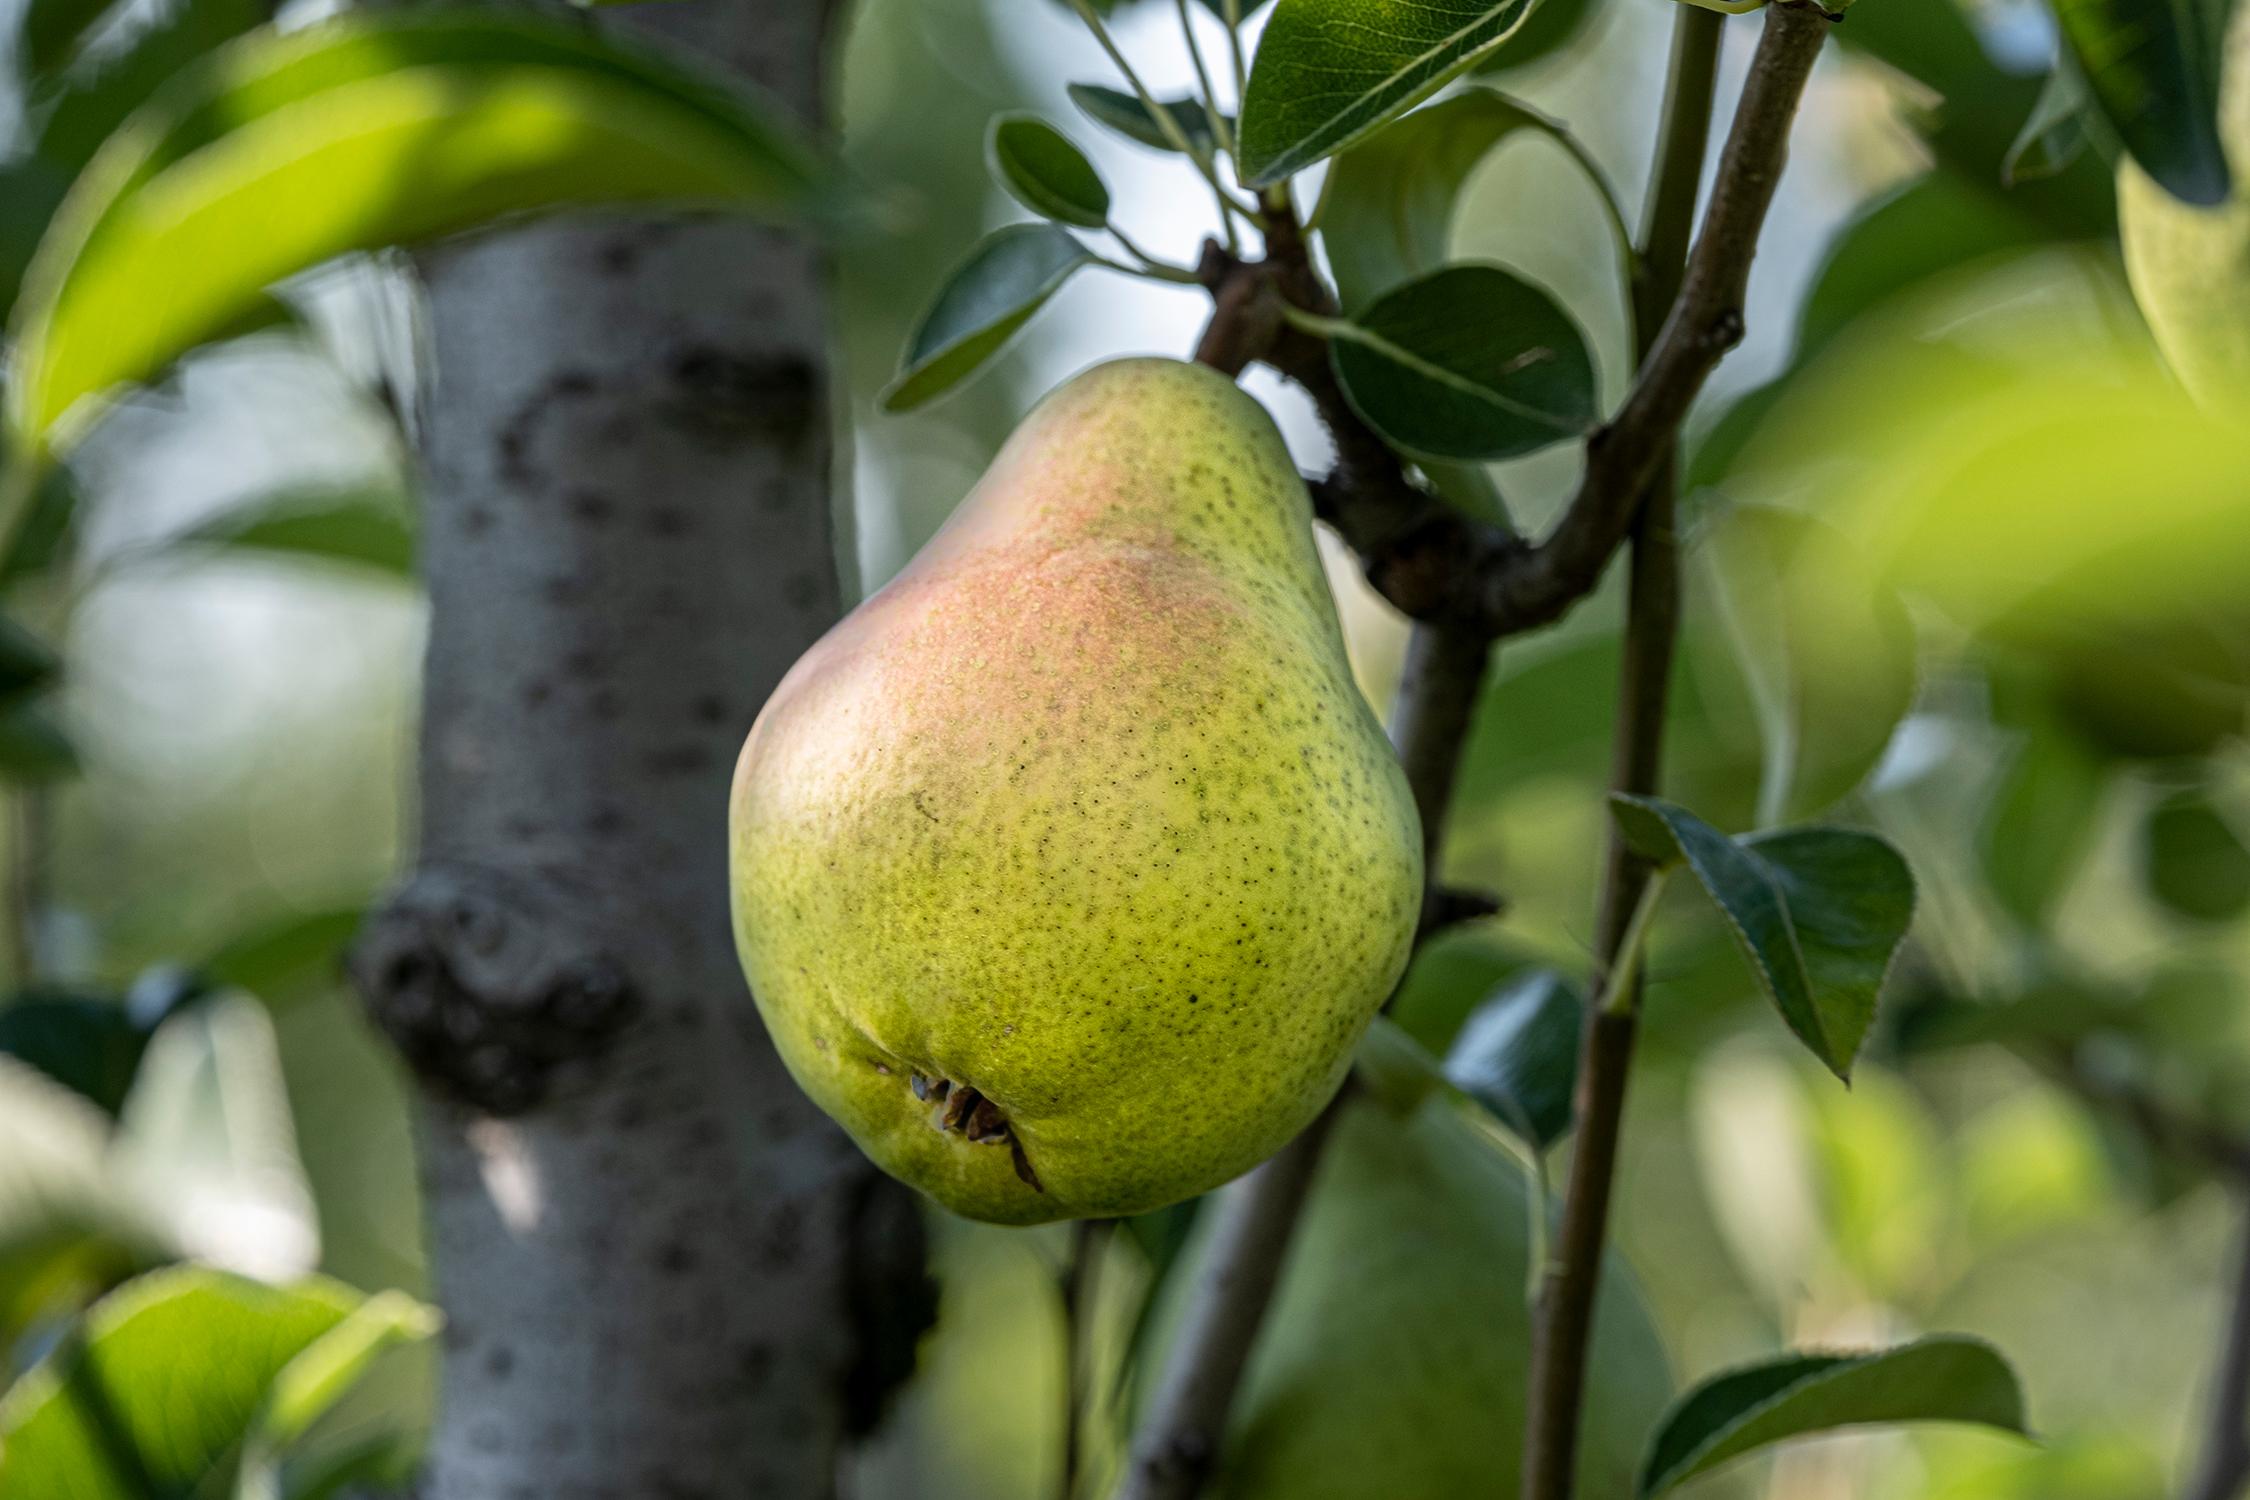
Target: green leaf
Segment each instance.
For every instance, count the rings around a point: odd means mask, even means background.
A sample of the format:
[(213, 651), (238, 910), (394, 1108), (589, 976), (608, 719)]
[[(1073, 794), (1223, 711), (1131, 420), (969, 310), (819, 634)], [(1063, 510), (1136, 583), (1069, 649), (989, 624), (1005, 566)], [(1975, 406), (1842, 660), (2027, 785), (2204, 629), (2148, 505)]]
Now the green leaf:
[(1526, 130), (1551, 137), (1571, 153), (1607, 200), (1611, 193), (1565, 126), (1531, 106), (1490, 89), (1476, 87), (1406, 115), (1338, 155), (1330, 168), (1317, 217), (1341, 304), (1350, 313), (1401, 283), (1444, 265), (1458, 193), (1475, 168), (1501, 143)]
[(1078, 147), (1056, 129), (1034, 115), (1017, 113), (1001, 115), (992, 122), (986, 145), (987, 162), (996, 180), (1023, 206), (1047, 219), (1088, 229), (1100, 229), (1108, 222), (1110, 195), (1105, 183)]
[(1642, 1498), (1657, 1495), (1759, 1448), (1839, 1428), (1882, 1423), (1940, 1421), (1978, 1424), (2028, 1436), (2020, 1386), (2010, 1365), (1988, 1344), (1966, 1336), (1934, 1336), (1889, 1350), (1857, 1354), (1795, 1354), (1714, 1377), (1687, 1394), (1667, 1414), (1649, 1451), (1638, 1490)]
[(207, 547), (280, 559), (334, 563), (397, 580), (414, 580), (417, 540), (414, 514), (394, 487), (379, 486), (293, 492), (264, 498), (257, 504), (228, 512), (160, 544), (167, 550), (181, 546)]
[(1093, 263), (1093, 257), (1077, 239), (1051, 224), (1008, 226), (983, 239), (947, 280), (910, 338), (898, 373), (880, 400), (885, 411), (904, 412), (926, 404), (962, 382), (998, 353), (1078, 269)]
[(1473, 70), (1481, 76), (1491, 76), (1528, 66), (1572, 46), (1585, 32), (1594, 9), (1593, 0), (1538, 0), (1527, 19), (1509, 40), (1507, 45), (1481, 60)]
[(60, 670), (60, 660), (45, 643), (11, 620), (0, 615), (0, 706), (14, 705), (52, 682)]
[(351, 906), (298, 913), (238, 934), (206, 959), (200, 971), (214, 984), (239, 988), (258, 996), (271, 1011), (277, 1002), (308, 986), (341, 981), (343, 956), (365, 917), (365, 907)]
[(26, 0), (19, 23), (15, 59), (17, 67), (34, 76), (48, 74), (67, 61), (84, 37), (111, 11), (111, 0)]
[(1354, 1076), (1372, 1099), (1401, 1119), (1411, 1116), (1432, 1093), (1448, 1081), (1435, 1059), (1401, 1027), (1387, 1017), (1378, 1016), (1362, 1040), (1354, 1059)]
[(317, 1262), (320, 1230), (299, 1154), (272, 1023), (259, 1003), (239, 993), (214, 997), (171, 1016), (155, 1031), (123, 1110), (113, 1156), (116, 1170), (141, 1203), (169, 1224), (180, 1246), (198, 1259), (271, 1279), (302, 1275)]
[(727, 85), (576, 26), (523, 13), (428, 12), (358, 13), (285, 34), (258, 33), (224, 50), (106, 144), (73, 188), (36, 256), (17, 315), (11, 418), (28, 451), (64, 446), (85, 427), (56, 428), (81, 402), (154, 374), (253, 311), (268, 286), (349, 252), (422, 241), (534, 210), (626, 203), (719, 207), (785, 218), (827, 207), (823, 171), (811, 150)]
[(2250, 909), (2250, 850), (2241, 833), (2205, 792), (2192, 790), (2173, 794), (2151, 809), (2142, 831), (2143, 870), (2150, 893), (2172, 912), (2193, 921), (2218, 923), (2234, 920)]
[[(1074, 83), (1067, 87), (1068, 98), (1092, 121), (1139, 144), (1158, 151), (1177, 154), (1177, 148), (1150, 111), (1136, 95), (1101, 85)], [(1158, 102), (1180, 128), (1187, 141), (1206, 154), (1217, 149), (1217, 142), (1209, 115), (1198, 97), (1187, 96)]]
[(113, 1116), (123, 1104), (147, 1043), (147, 1033), (133, 1018), (121, 996), (60, 992), (31, 992), (0, 1001), (0, 1052), (73, 1090)]
[(1542, 1150), (1558, 1141), (1571, 1128), (1584, 1000), (1574, 985), (1554, 970), (1538, 969), (1518, 974), (1497, 990), (1471, 1015), (1445, 1060), (1445, 1075), (1453, 1085), (1489, 1109), (1532, 1147)]
[(1697, 537), (1697, 559), (1706, 566), (1718, 615), (1750, 694), (1764, 747), (1757, 822), (1767, 827), (1820, 812), (1854, 790), (1880, 760), (1898, 724), (1913, 704), (1918, 684), (1915, 634), (1896, 592), (1873, 582), (1850, 598), (1834, 593), (1814, 602), (1788, 583), (1814, 556), (1850, 545), (1832, 526), (1800, 513), (1740, 504), (1720, 513)]
[[(1236, 0), (1237, 9), (1236, 20), (1241, 21), (1248, 19), (1264, 7), (1268, 0)], [(1226, 19), (1227, 0), (1200, 0), (1206, 9), (1222, 20)]]
[(1248, 187), (1269, 187), (1341, 150), (1425, 98), (1506, 40), (1530, 13), (1533, 0), (1430, 0), (1408, 7), (1389, 0), (1281, 0), (1263, 34), (1242, 108), (1240, 160)]
[(1883, 979), (1912, 919), (1915, 886), (1905, 862), (1887, 842), (1873, 835), (1831, 828), (1788, 829), (1744, 839), (1730, 838), (1683, 808), (1654, 798), (1616, 794), (1611, 797), (1612, 813), (1631, 848), (1662, 867), (1684, 863), (1720, 909), (1762, 988), (1800, 1040), (1840, 1078), (1845, 1078), (1872, 1022)]
[(0, 780), (17, 784), (38, 784), (75, 777), (81, 768), (77, 753), (68, 736), (39, 703), (27, 703), (0, 710)]
[(1980, 870), (2000, 907), (2030, 930), (2042, 930), (2053, 907), (2080, 873), (2095, 842), (2099, 819), (2112, 781), (2113, 767), (2079, 735), (2043, 713), (2025, 726), (2024, 733), (1988, 805), (1977, 842)]
[(1331, 357), (1338, 379), (1353, 408), (1390, 443), (1411, 455), (1441, 459), (1494, 460), (1522, 455), (1589, 431), (1596, 420), (1596, 379), (1587, 340), (1567, 313), (1545, 291), (1495, 266), (1453, 266), (1390, 290), (1350, 321), (1331, 328)]
[(216, 49), (271, 21), (277, 8), (276, 0), (170, 0), (151, 23), (134, 34), (119, 51), (80, 60), (38, 109), (32, 143), (35, 159), (61, 169), (61, 179), (50, 212), (68, 185), (129, 116)]
[(2097, 108), (2138, 165), (2177, 199), (2203, 206), (2217, 206), (2228, 198), (2232, 182), (2218, 120), (2223, 31), (2227, 8), (2223, 0), (2053, 0), (2064, 42)]
[(256, 1427), (247, 1440), (254, 1451), (273, 1457), (305, 1436), (315, 1422), (350, 1390), (384, 1351), (433, 1336), (442, 1324), (436, 1310), (397, 1290), (376, 1293), (291, 1359), (274, 1380)]
[(294, 1363), (365, 1305), (356, 1294), (335, 1282), (313, 1279), (282, 1289), (208, 1269), (179, 1267), (142, 1276), (98, 1303), (75, 1334), (0, 1399), (0, 1492), (60, 1500), (147, 1500), (150, 1496), (223, 1494), (231, 1486), (242, 1450), (280, 1389), (297, 1398), (318, 1398), (322, 1381), (281, 1386)]
[(2082, 117), (2090, 102), (2085, 83), (2066, 58), (2052, 72), (2022, 130), (2009, 149), (2003, 167), (2003, 181), (2009, 185), (2049, 178), (2066, 169), (2083, 153), (2089, 143)]

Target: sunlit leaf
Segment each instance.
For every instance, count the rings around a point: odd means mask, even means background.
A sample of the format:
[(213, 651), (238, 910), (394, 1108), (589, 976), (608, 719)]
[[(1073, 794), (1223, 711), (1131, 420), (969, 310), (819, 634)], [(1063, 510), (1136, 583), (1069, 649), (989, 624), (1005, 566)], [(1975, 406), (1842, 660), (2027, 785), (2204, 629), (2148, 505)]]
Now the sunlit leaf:
[(142, 1276), (103, 1300), (59, 1348), (0, 1399), (0, 1492), (61, 1500), (144, 1500), (153, 1495), (229, 1494), (247, 1440), (252, 1438), (279, 1393), (297, 1418), (339, 1389), (334, 1362), (285, 1385), (295, 1361), (349, 1321), (365, 1303), (346, 1287), (317, 1278), (286, 1287), (269, 1286), (205, 1268), (181, 1267)]
[(1889, 844), (1874, 835), (1833, 828), (1793, 828), (1743, 839), (1730, 838), (1685, 809), (1658, 799), (1620, 795), (1611, 797), (1612, 813), (1629, 844), (1644, 857), (1664, 866), (1684, 863), (1725, 916), (1732, 935), (1765, 993), (1800, 1040), (1839, 1077), (1845, 1078), (1873, 1019), (1880, 988), (1913, 916), (1914, 883), (1905, 862)]
[(424, 240), (529, 211), (622, 202), (720, 207), (778, 218), (824, 206), (824, 173), (810, 149), (728, 85), (586, 30), (528, 13), (435, 11), (358, 13), (293, 32), (245, 37), (106, 144), (77, 183), (42, 245), (18, 310), (10, 412), (28, 448), (66, 444), (85, 426), (56, 427), (83, 400), (153, 376), (175, 358), (242, 319), (272, 284), (348, 252)]
[(115, 1160), (123, 1181), (169, 1224), (182, 1247), (209, 1263), (275, 1280), (302, 1275), (318, 1261), (319, 1225), (297, 1152), (295, 1132), (271, 1021), (258, 1002), (240, 994), (211, 999), (174, 1015), (155, 1031), (121, 1117)]
[(1280, 0), (1263, 34), (1241, 112), (1241, 165), (1251, 187), (1270, 186), (1346, 147), (1426, 97), (1503, 42), (1524, 22), (1534, 0), (1436, 0), (1405, 7), (1384, 0)]
[(1445, 1060), (1445, 1075), (1455, 1086), (1490, 1110), (1535, 1149), (1545, 1149), (1570, 1130), (1584, 1002), (1575, 985), (1551, 969), (1537, 969), (1517, 975), (1492, 994), (1470, 1017)]
[(1100, 176), (1079, 148), (1053, 127), (1032, 114), (1002, 114), (993, 121), (987, 137), (986, 158), (995, 178), (1024, 207), (1055, 222), (1097, 230), (1107, 224), (1111, 195)]
[(965, 380), (1000, 351), (1074, 273), (1094, 260), (1078, 239), (1050, 224), (1025, 224), (1002, 229), (984, 239), (948, 279), (910, 338), (898, 374), (881, 397), (884, 409), (902, 412), (926, 404)]
[(2019, 1434), (2027, 1432), (2021, 1389), (2012, 1368), (1991, 1346), (1970, 1337), (1936, 1336), (1886, 1351), (1858, 1354), (1795, 1354), (1714, 1377), (1688, 1393), (1667, 1413), (1650, 1450), (1638, 1488), (1641, 1497), (1655, 1496), (1741, 1456), (1778, 1443), (1852, 1426), (1928, 1421), (1980, 1424)]
[[(1529, 105), (1489, 89), (1475, 87), (1410, 113), (1337, 155), (1325, 181), (1319, 219), (1336, 289), (1346, 312), (1362, 308), (1378, 294), (1444, 265), (1457, 196), (1474, 169), (1501, 143), (1525, 131), (1555, 139), (1591, 174), (1591, 165), (1562, 124)], [(1595, 187), (1606, 196), (1609, 188), (1595, 175)]]
[(1596, 376), (1583, 332), (1545, 291), (1497, 267), (1462, 264), (1396, 287), (1330, 333), (1335, 373), (1354, 409), (1391, 444), (1410, 454), (1437, 458), (1490, 460), (1517, 456), (1584, 434), (1596, 418)]

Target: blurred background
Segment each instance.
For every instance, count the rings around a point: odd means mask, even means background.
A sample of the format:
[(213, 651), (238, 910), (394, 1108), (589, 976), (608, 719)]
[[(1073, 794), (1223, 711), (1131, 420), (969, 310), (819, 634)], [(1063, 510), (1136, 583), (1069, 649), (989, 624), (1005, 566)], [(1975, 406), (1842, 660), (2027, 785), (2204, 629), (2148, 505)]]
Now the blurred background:
[[(1709, 1496), (2121, 1499), (2177, 1493), (2217, 1337), (2235, 1207), (2199, 1162), (2151, 1131), (2148, 1110), (2249, 1136), (2250, 762), (2240, 731), (2250, 645), (2223, 600), (2087, 633), (1937, 568), (1904, 596), (1870, 599), (1866, 629), (1792, 630), (1805, 601), (1786, 584), (1824, 522), (1913, 497), (1927, 556), (1981, 556), (1944, 529), (1962, 495), (2038, 535), (2090, 507), (2135, 505), (2169, 470), (2133, 458), (2163, 428), (2238, 495), (2250, 469), (2237, 439), (2178, 416), (2119, 269), (2109, 171), (2098, 151), (2008, 188), (2010, 150), (2055, 52), (2046, 9), (2029, 1), (1865, 0), (1820, 68), (1753, 287), (1749, 343), (1725, 365), (1698, 418), (1689, 505), (1693, 594), (1670, 751), (1670, 794), (1729, 829), (1817, 812), (1882, 830), (1913, 860), (1923, 902), (1868, 1059), (1846, 1091), (1775, 1027), (1721, 930), (1684, 899), (1660, 926), (1616, 1227), (1683, 1377), (1795, 1344), (1874, 1344), (1937, 1328), (1986, 1335), (2016, 1358), (2043, 1446), (1949, 1428), (1841, 1439), (1745, 1465), (1695, 1491)], [(403, 867), (423, 615), (411, 572), (415, 309), (400, 267), (366, 261), (291, 289), (287, 321), (203, 358), (104, 428), (73, 469), (87, 497), (53, 564), (18, 586), (67, 665), (36, 726), (6, 726), (16, 962), (48, 995), (163, 1012), (192, 968), (258, 992), (256, 1015), (202, 1043), (243, 1063), (269, 1128), (222, 1171), (160, 1170), (204, 1194), (186, 1214), (237, 1265), (318, 1266), (356, 1287), (425, 1290), (404, 1085), (334, 967), (353, 916)], [(848, 594), (879, 587), (940, 524), (1030, 402), (1069, 373), (1117, 353), (1187, 353), (1207, 308), (1200, 292), (1081, 276), (988, 376), (938, 407), (894, 418), (874, 409), (907, 331), (941, 277), (983, 230), (1022, 215), (986, 181), (981, 138), (994, 112), (1036, 108), (1089, 148), (1143, 246), (1192, 263), (1210, 207), (1185, 165), (1087, 127), (1062, 91), (1112, 71), (1068, 11), (1040, 0), (858, 0), (835, 98), (857, 170), (906, 195), (900, 232), (841, 252), (833, 308), (849, 446), (835, 494)], [(1417, 965), (1399, 1019), (1439, 1053), (1473, 1006), (1520, 968), (1586, 969), (1620, 610), (1604, 593), (1556, 629), (1502, 650), (1470, 750), (1448, 875), (1505, 893), (1505, 916), (1450, 935)], [(1060, 1460), (1062, 1233), (935, 1225), (944, 1303), (913, 1387), (852, 1476), (864, 1496), (1042, 1497)], [(1673, 0), (1545, 0), (1536, 44), (1508, 48), (1494, 81), (1568, 123), (1635, 204), (1660, 99)], [(1629, 373), (1611, 250), (1585, 183), (1549, 145), (1525, 139), (1478, 169), (1454, 232), (1456, 255), (1499, 260), (1555, 292), (1588, 328), (1613, 399)], [(1387, 703), (1406, 632), (1336, 552), (1332, 570), (1363, 688)], [(1194, 84), (1168, 7), (1122, 9), (1115, 32), (1160, 97)], [(1493, 472), (1519, 519), (1536, 525), (1570, 489), (1576, 458), (1562, 448)], [(426, 1355), (398, 1359), (338, 1421), (417, 1413), (430, 1399)], [(1131, 1238), (1110, 1249), (1102, 1347), (1121, 1348), (1148, 1271)], [(1308, 471), (1325, 442), (1295, 393), (1254, 373)], [(0, 1142), (41, 1129), (24, 1080), (0, 1073)], [(40, 1290), (0, 1285), (18, 1335), (37, 1328)], [(0, 1277), (18, 1227), (34, 1209), (0, 1195)], [(329, 521), (310, 547), (277, 494)], [(1748, 58), (1748, 27), (1729, 35), (1727, 89)]]

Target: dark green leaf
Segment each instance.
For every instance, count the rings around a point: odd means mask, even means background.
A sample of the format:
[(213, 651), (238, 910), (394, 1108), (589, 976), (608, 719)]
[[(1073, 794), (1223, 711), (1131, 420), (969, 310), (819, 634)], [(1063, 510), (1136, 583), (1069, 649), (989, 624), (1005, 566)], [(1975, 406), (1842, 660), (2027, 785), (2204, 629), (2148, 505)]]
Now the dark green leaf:
[(2222, 922), (2234, 920), (2250, 909), (2250, 851), (2242, 835), (2205, 793), (2191, 790), (2168, 797), (2152, 809), (2142, 831), (2143, 870), (2151, 893), (2173, 912), (2195, 921)]
[(0, 1054), (5, 1054), (79, 1093), (113, 1116), (121, 1107), (148, 1041), (145, 1029), (134, 1021), (120, 996), (34, 992), (0, 1002)]
[(1262, 37), (1242, 109), (1240, 161), (1250, 187), (1270, 186), (1342, 149), (1414, 105), (1506, 40), (1529, 14), (1533, 0), (1433, 0), (1407, 7), (1384, 0), (1281, 0)]
[(76, 484), (68, 468), (57, 464), (46, 472), (0, 554), (0, 590), (66, 562), (72, 552), (79, 498)]
[(985, 238), (950, 276), (910, 338), (899, 373), (881, 397), (884, 409), (896, 412), (914, 409), (949, 391), (995, 356), (1076, 271), (1091, 263), (1093, 258), (1075, 237), (1050, 224), (1011, 225)]
[(1796, 1354), (1708, 1379), (1676, 1404), (1660, 1426), (1643, 1470), (1638, 1494), (1652, 1497), (1755, 1450), (1801, 1437), (1860, 1425), (1923, 1421), (1967, 1422), (2027, 1435), (2021, 1390), (2012, 1368), (1990, 1345), (1966, 1336), (1934, 1336), (1886, 1351), (1855, 1354)]
[(726, 84), (575, 25), (527, 13), (446, 10), (357, 13), (284, 34), (257, 34), (228, 49), (105, 144), (56, 217), (31, 271), (16, 317), (18, 378), (10, 384), (13, 424), (29, 449), (56, 445), (55, 424), (80, 401), (153, 376), (181, 354), (238, 323), (274, 283), (349, 252), (426, 240), (529, 211), (609, 203), (667, 203), (791, 217), (830, 208), (824, 169), (811, 149)]
[(212, 954), (201, 966), (202, 973), (214, 984), (237, 987), (258, 996), (270, 1007), (304, 987), (337, 983), (343, 976), (343, 955), (365, 917), (365, 908), (354, 906), (296, 914), (240, 934)]
[[(428, 1333), (430, 1315), (394, 1292), (369, 1302), (336, 1283), (316, 1280), (280, 1289), (203, 1268), (182, 1267), (140, 1277), (100, 1302), (66, 1342), (0, 1399), (0, 1492), (60, 1500), (146, 1500), (149, 1496), (228, 1493), (246, 1444), (254, 1445), (277, 1416), (293, 1423), (331, 1402), (360, 1370), (367, 1323), (388, 1320), (404, 1338)], [(192, 1351), (193, 1379), (185, 1379), (181, 1361)], [(323, 1345), (340, 1328), (344, 1345)]]
[(22, 784), (33, 784), (75, 777), (81, 768), (77, 753), (68, 737), (42, 706), (31, 702), (0, 711), (0, 781)]
[[(1092, 121), (1146, 147), (1163, 152), (1177, 152), (1176, 146), (1138, 96), (1101, 85), (1073, 83), (1066, 90), (1073, 103)], [(1207, 153), (1216, 150), (1217, 144), (1209, 115), (1200, 99), (1190, 96), (1158, 102), (1197, 150)]]
[(1587, 432), (1596, 418), (1596, 380), (1590, 351), (1576, 323), (1543, 290), (1495, 266), (1454, 266), (1393, 289), (1332, 333), (1331, 354), (1336, 374), (1354, 409), (1389, 442), (1409, 454), (1436, 458), (1491, 460), (1519, 456)]
[(1521, 973), (1498, 990), (1470, 1017), (1445, 1060), (1445, 1075), (1456, 1087), (1483, 1104), (1535, 1149), (1544, 1149), (1560, 1139), (1571, 1127), (1584, 1001), (1574, 985), (1554, 970), (1542, 969)]
[(413, 514), (395, 488), (354, 487), (272, 496), (254, 505), (227, 512), (164, 543), (165, 547), (196, 546), (296, 560), (336, 563), (401, 581), (415, 578), (416, 532)]
[(1720, 909), (1765, 993), (1805, 1045), (1841, 1078), (1845, 1078), (1873, 1019), (1883, 979), (1912, 919), (1914, 883), (1904, 860), (1881, 838), (1854, 831), (1824, 828), (1788, 829), (1738, 840), (1728, 837), (1684, 809), (1656, 798), (1614, 795), (1612, 812), (1630, 846), (1662, 867), (1684, 862)]
[(2097, 108), (2138, 165), (2177, 199), (2213, 207), (2227, 199), (2232, 181), (2217, 118), (2226, 7), (2224, 0), (2053, 0), (2064, 42)]
[(1977, 843), (1982, 873), (2003, 910), (2034, 931), (2042, 929), (2053, 906), (2079, 873), (2091, 849), (2113, 768), (2077, 734), (2044, 717), (2027, 727), (1990, 805)]
[(994, 176), (1016, 201), (1044, 218), (1088, 229), (1099, 229), (1107, 223), (1110, 204), (1109, 190), (1084, 154), (1068, 138), (1036, 116), (1018, 113), (996, 117), (987, 136), (987, 162)]
[(2004, 180), (2010, 185), (2050, 177), (2067, 168), (2088, 146), (2082, 115), (2089, 102), (2084, 82), (2066, 59), (2054, 69), (2020, 135), (2010, 148), (2004, 164)]
[(0, 615), (0, 708), (18, 704), (27, 696), (52, 682), (60, 668), (60, 661), (46, 644), (11, 620)]
[(26, 0), (17, 33), (16, 65), (35, 77), (52, 72), (70, 57), (84, 37), (112, 10), (111, 0)]
[(38, 108), (32, 148), (37, 159), (61, 169), (64, 187), (89, 162), (104, 142), (139, 108), (215, 50), (270, 21), (278, 7), (274, 0), (174, 0), (115, 54), (85, 59), (71, 69)]
[(1318, 218), (1340, 301), (1347, 312), (1358, 311), (1380, 293), (1444, 265), (1457, 195), (1471, 173), (1500, 143), (1526, 129), (1570, 144), (1567, 129), (1536, 109), (1492, 90), (1476, 88), (1436, 102), (1395, 121), (1335, 157), (1325, 184)]
[[(1268, 0), (1235, 0), (1237, 21), (1247, 20), (1264, 7)], [(1227, 10), (1228, 0), (1201, 0), (1202, 4), (1214, 15), (1223, 20), (1227, 18)]]
[(1474, 68), (1480, 76), (1492, 76), (1522, 68), (1569, 48), (1585, 33), (1594, 8), (1593, 0), (1538, 0), (1527, 18), (1506, 45), (1489, 55)]

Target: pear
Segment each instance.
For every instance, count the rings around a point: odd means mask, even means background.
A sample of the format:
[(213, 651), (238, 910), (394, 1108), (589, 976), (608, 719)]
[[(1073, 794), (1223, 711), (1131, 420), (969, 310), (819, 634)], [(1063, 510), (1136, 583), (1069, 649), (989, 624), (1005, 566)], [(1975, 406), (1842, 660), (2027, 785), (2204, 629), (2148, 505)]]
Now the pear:
[(2229, 25), (2219, 124), (2236, 181), (2229, 202), (2210, 209), (2177, 201), (2128, 159), (2119, 173), (2120, 230), (2130, 282), (2163, 354), (2188, 388), (2203, 401), (2242, 400), (2250, 393), (2250, 179), (2250, 30), (2250, 8), (2244, 8)]
[(906, 570), (819, 641), (783, 680), (748, 735), (731, 808), (732, 895), (738, 947), (763, 1020), (793, 1077), (883, 1168), (964, 1216), (1006, 1223), (1131, 1214), (1194, 1196), (1256, 1165), (1306, 1125), (1340, 1084), (1359, 1038), (1404, 968), (1421, 902), (1419, 823), (1402, 774), (1354, 682), (1312, 537), (1309, 496), (1264, 408), (1211, 369), (1135, 358), (1082, 373), (1033, 410), (957, 513)]
[[(1369, 1096), (1354, 1102), (1335, 1127), (1240, 1391), (1206, 1500), (1510, 1500), (1517, 1496), (1531, 1336), (1527, 1281), (1534, 1183), (1472, 1105), (1438, 1092), (1404, 1111)], [(1614, 1256), (1605, 1273), (1590, 1353), (1577, 1489), (1578, 1500), (1631, 1500), (1640, 1456), (1673, 1394), (1667, 1357), (1632, 1277)], [(1200, 1248), (1193, 1242), (1166, 1285), (1169, 1296), (1198, 1280)]]

